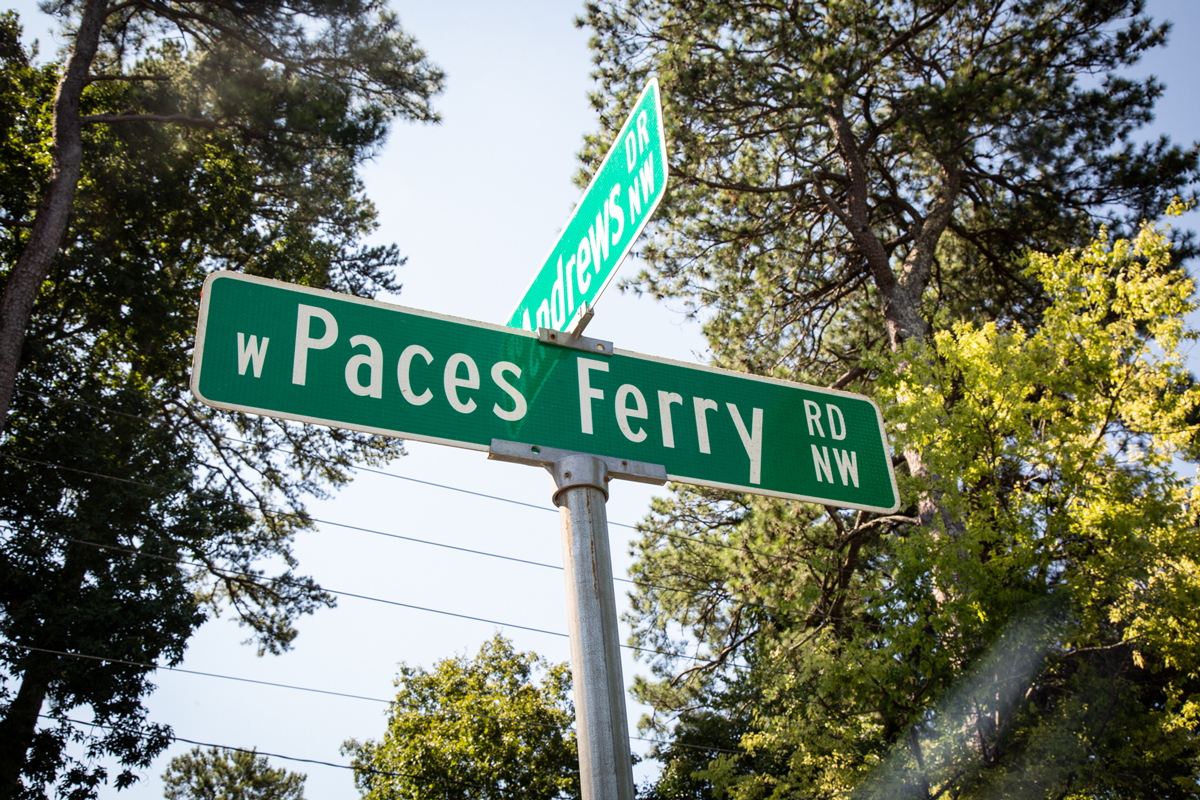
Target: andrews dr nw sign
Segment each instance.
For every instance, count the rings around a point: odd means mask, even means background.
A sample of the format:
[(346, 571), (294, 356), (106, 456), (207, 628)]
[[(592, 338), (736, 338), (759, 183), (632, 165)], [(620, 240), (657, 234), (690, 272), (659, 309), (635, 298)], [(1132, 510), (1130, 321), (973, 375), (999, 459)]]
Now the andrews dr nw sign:
[(855, 395), (619, 351), (609, 356), (543, 343), (531, 332), (445, 316), (223, 271), (207, 278), (202, 296), (191, 386), (198, 399), (215, 407), (486, 451), (495, 438), (662, 465), (674, 481), (881, 512), (895, 511), (899, 500), (880, 413), (871, 400)]
[(610, 283), (618, 267), (632, 247), (664, 195), (668, 169), (660, 97), (656, 78), (649, 81), (557, 240), (508, 320), (508, 326), (528, 330), (547, 327), (559, 331), (577, 331), (586, 311)]

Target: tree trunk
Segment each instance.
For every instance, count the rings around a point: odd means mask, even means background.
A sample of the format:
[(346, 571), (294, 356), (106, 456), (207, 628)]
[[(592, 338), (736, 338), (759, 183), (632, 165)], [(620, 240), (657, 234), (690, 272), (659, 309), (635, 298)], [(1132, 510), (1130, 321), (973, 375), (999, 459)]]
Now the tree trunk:
[[(852, 126), (839, 105), (830, 109), (826, 120), (837, 141), (837, 153), (845, 171), (845, 195), (844, 206), (822, 190), (822, 197), (827, 207), (845, 225), (866, 261), (879, 295), (888, 343), (893, 352), (899, 352), (908, 341), (923, 342), (930, 336), (930, 325), (922, 314), (921, 301), (930, 281), (938, 242), (949, 225), (962, 185), (962, 172), (957, 164), (942, 162), (940, 186), (923, 219), (914, 223), (912, 247), (901, 264), (893, 266), (889, 253), (871, 228), (867, 163)], [(931, 527), (939, 517), (946, 532), (953, 538), (959, 525), (945, 513), (939, 493), (924, 493), (918, 500), (918, 516), (923, 527)], [(903, 455), (911, 474), (918, 477), (932, 478), (919, 450), (906, 450)], [(934, 593), (940, 604), (946, 599), (946, 590), (935, 582)]]
[[(55, 95), (52, 129), (52, 164), (49, 185), (36, 214), (28, 243), (8, 276), (0, 306), (0, 431), (4, 430), (15, 387), (27, 325), (35, 300), (64, 237), (81, 171), (82, 153), (80, 102), (107, 13), (108, 0), (85, 0), (75, 43)], [(32, 652), (27, 657), (16, 697), (5, 709), (0, 725), (0, 797), (18, 797), (21, 791), (21, 775), (36, 732), (37, 721), (50, 686), (58, 656)]]
[(6, 709), (0, 723), (0, 798), (15, 798), (20, 796), (22, 791), (21, 776), (35, 735), (38, 718), (49, 688), (58, 656), (37, 652), (29, 652), (18, 692), (12, 703)]
[(26, 328), (38, 293), (48, 274), (54, 257), (61, 247), (81, 172), (82, 152), (80, 101), (98, 45), (107, 14), (108, 0), (84, 0), (81, 19), (73, 48), (55, 96), (52, 129), (52, 166), (47, 190), (35, 216), (29, 240), (9, 275), (0, 304), (0, 433), (5, 429), (20, 363)]
[[(21, 795), (21, 776), (36, 734), (38, 718), (52, 682), (60, 656), (45, 652), (27, 651), (17, 695), (0, 716), (0, 798), (7, 800)], [(67, 548), (57, 587), (52, 596), (52, 601), (62, 605), (78, 602), (87, 572), (90, 553), (82, 552), (82, 546), (72, 544)], [(48, 650), (70, 650), (69, 633), (60, 629), (41, 633), (36, 645)]]

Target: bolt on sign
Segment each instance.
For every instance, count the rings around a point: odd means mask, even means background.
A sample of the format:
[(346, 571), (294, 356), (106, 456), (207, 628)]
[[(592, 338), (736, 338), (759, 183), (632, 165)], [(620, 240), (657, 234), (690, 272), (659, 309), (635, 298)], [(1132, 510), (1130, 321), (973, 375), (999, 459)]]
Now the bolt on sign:
[(507, 326), (529, 330), (548, 328), (563, 332), (578, 332), (588, 309), (610, 283), (620, 263), (626, 257), (664, 195), (668, 169), (659, 90), (656, 78), (650, 80), (639, 96), (631, 112), (553, 247), (509, 318)]
[(888, 513), (898, 508), (899, 498), (879, 410), (867, 397), (616, 350), (610, 356), (544, 343), (532, 332), (440, 315), (230, 272), (217, 272), (206, 279), (200, 310), (191, 386), (199, 400), (214, 407), (485, 451), (497, 439), (663, 465), (671, 481)]

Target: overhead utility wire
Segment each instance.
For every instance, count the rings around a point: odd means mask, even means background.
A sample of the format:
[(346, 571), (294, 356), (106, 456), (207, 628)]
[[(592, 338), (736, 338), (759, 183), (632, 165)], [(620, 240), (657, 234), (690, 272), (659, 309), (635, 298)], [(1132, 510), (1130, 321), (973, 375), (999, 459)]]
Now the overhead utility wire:
[[(552, 508), (479, 492), (449, 485), (437, 483), (351, 463), (348, 468), (355, 470), (430, 486), (516, 505), (558, 515), (559, 509)], [(725, 543), (693, 538), (685, 535), (662, 531), (658, 533), (668, 539), (735, 551), (739, 553), (747, 553), (769, 559), (785, 561), (790, 560), (785, 556), (764, 552)], [(635, 525), (607, 520), (608, 525), (637, 531), (639, 527)], [(253, 442), (221, 434), (223, 439), (243, 444), (253, 444)], [(291, 452), (281, 447), (270, 447), (271, 450), (286, 453)], [(312, 455), (313, 459), (329, 463), (333, 460)]]
[[(458, 547), (347, 524), (322, 520), (305, 516), (310, 521), (356, 530), (368, 533), (462, 551), (561, 571), (563, 567), (518, 558)], [(115, 481), (161, 491), (167, 491), (162, 487), (136, 480), (89, 471), (54, 463), (7, 454), (0, 455), (8, 459), (85, 475), (91, 477)], [(348, 592), (325, 589), (332, 593), (438, 613), (502, 625), (506, 624), (407, 604), (359, 595)], [(699, 657), (669, 653), (628, 645), (620, 645), (621, 647), (660, 655), (666, 655), (698, 661), (706, 660)], [(657, 586), (626, 579), (613, 577), (618, 580), (636, 585), (670, 591), (685, 592), (683, 588)], [(213, 496), (217, 500), (255, 510), (256, 506)], [(123, 550), (124, 548), (71, 539), (77, 543), (97, 547), (107, 547), (117, 550)], [(523, 628), (528, 630), (564, 637), (568, 634), (540, 630), (533, 628)], [(771, 610), (783, 610), (746, 600), (745, 605), (767, 608)], [(192, 566), (208, 568), (208, 565), (182, 561), (178, 559), (167, 559)], [(276, 516), (285, 516), (298, 517), (302, 515), (286, 512), (271, 512)], [(157, 558), (163, 557), (134, 550), (124, 550), (127, 552)], [(513, 624), (506, 627), (522, 628), (523, 626)], [(235, 574), (242, 575), (246, 574), (229, 571), (231, 575)], [(733, 664), (744, 668), (748, 666)]]
[(142, 662), (110, 657), (56, 650), (9, 642), (0, 642), (0, 646), (4, 646), (53, 655), (154, 669), (266, 686), (379, 703), (389, 703), (386, 699), (335, 691), (221, 674), (164, 665), (151, 662)]
[[(331, 521), (308, 517), (312, 522), (443, 548), (558, 570), (563, 570), (560, 566), (482, 551)], [(411, 477), (353, 464), (349, 468), (454, 491), (553, 513), (559, 513), (554, 509)], [(157, 426), (160, 422), (149, 418), (70, 398), (25, 390), (16, 390), (23, 394), (69, 403), (145, 422)], [(664, 537), (694, 544), (702, 544), (777, 560), (787, 560), (785, 556), (765, 553), (747, 548), (663, 532)], [(103, 478), (122, 481), (151, 488), (162, 489), (149, 484), (14, 456), (8, 457)], [(689, 592), (686, 588), (661, 586), (614, 576), (614, 581), (662, 591)], [(742, 600), (739, 604), (781, 612), (783, 609), (756, 601)], [(214, 499), (234, 505), (261, 511), (258, 507), (213, 495)], [(254, 444), (249, 441), (218, 433), (221, 438), (243, 444)], [(636, 526), (609, 521), (610, 525), (637, 530)], [(270, 512), (276, 516), (301, 516), (288, 512)], [(279, 452), (290, 452), (283, 448), (270, 447)], [(313, 456), (317, 460), (328, 462), (333, 460)]]
[[(489, 552), (440, 543), (368, 528), (314, 518), (310, 518), (314, 522), (375, 535), (464, 552), (487, 557), (501, 559), (555, 570), (560, 572), (564, 570), (563, 566), (518, 558)], [(642, 588), (684, 593), (690, 593), (689, 588), (664, 586), (613, 575), (613, 582), (628, 584)], [(738, 604), (784, 613), (784, 609), (764, 603), (742, 599)]]
[[(536, 510), (558, 514), (558, 510), (547, 507), (503, 497), (384, 471), (351, 463), (348, 468), (453, 491), (525, 507)], [(18, 389), (19, 393), (77, 405), (142, 421), (157, 427), (161, 422), (150, 418), (113, 409), (87, 402), (55, 395)], [(224, 434), (218, 434), (222, 439), (243, 444), (254, 444), (253, 442)], [(610, 525), (636, 530), (636, 525), (610, 521)], [(286, 453), (291, 452), (284, 448), (271, 446), (271, 450)], [(333, 460), (312, 455), (313, 460), (328, 462)]]
[[(304, 517), (315, 523), (421, 544), (544, 568), (562, 571), (562, 566), (423, 539), (314, 517)], [(32, 459), (4, 454), (6, 458), (87, 475), (93, 477), (123, 482), (159, 490), (166, 490), (151, 484)], [(643, 588), (685, 593), (690, 590), (682, 587), (668, 587), (613, 575), (614, 582), (625, 583)], [(779, 612), (785, 610), (768, 604), (742, 599), (739, 604)], [(228, 499), (209, 495), (220, 501), (250, 509), (262, 511), (257, 506)], [(302, 515), (279, 511), (270, 513), (275, 516), (297, 517)], [(79, 542), (85, 544), (94, 544), (87, 542)]]
[[(310, 517), (313, 522), (355, 531), (468, 553), (481, 556), (500, 559), (560, 571), (565, 569), (560, 565), (523, 559), (511, 556), (446, 544), (358, 526)], [(613, 575), (614, 582), (624, 583), (644, 588), (687, 593), (688, 589), (681, 587), (668, 587)], [(762, 603), (742, 599), (741, 604), (780, 612), (784, 609)]]
[[(425, 480), (354, 464), (350, 464), (348, 468), (471, 495), (557, 514), (559, 510), (512, 499)], [(665, 538), (745, 553), (775, 560), (788, 560), (786, 556), (754, 550), (749, 548), (695, 538), (684, 535), (665, 532), (659, 532)], [(159, 421), (144, 417), (69, 398), (24, 390), (16, 390), (21, 393), (74, 404), (143, 421), (153, 425), (160, 425)], [(634, 530), (638, 530), (637, 526), (609, 520), (608, 525)], [(218, 434), (222, 439), (245, 444), (253, 444), (252, 442), (223, 434)], [(270, 447), (271, 450), (286, 453), (291, 452), (281, 447)], [(311, 455), (314, 460), (330, 462), (333, 460)]]
[[(348, 468), (359, 471), (421, 484), (516, 505), (558, 515), (558, 509), (538, 505), (499, 496), (487, 494), (450, 485), (427, 481), (399, 474), (351, 463)], [(734, 545), (694, 538), (684, 535), (661, 531), (660, 535), (673, 540), (736, 551), (774, 560), (788, 560), (786, 556), (758, 551)], [(639, 527), (630, 524), (608, 520), (608, 525), (637, 531)], [(222, 434), (221, 438), (237, 443), (253, 445), (250, 441)], [(311, 455), (314, 460), (329, 463), (333, 460)], [(273, 451), (289, 453), (288, 449), (277, 447), (269, 447)]]
[[(148, 662), (140, 662), (109, 657), (55, 650), (1, 641), (0, 645), (53, 655), (142, 667), (179, 673), (323, 695), (387, 704), (392, 701), (386, 699), (295, 685), (169, 666)], [(525, 727), (558, 728), (555, 724), (509, 718), (465, 709), (461, 713)], [(629, 735), (628, 739), (656, 744), (732, 753), (741, 752), (725, 748), (671, 742)]]
[[(331, 521), (313, 517), (308, 517), (315, 523), (391, 538), (492, 558), (562, 571), (562, 566), (541, 562), (453, 545), (353, 525)], [(629, 579), (617, 579), (627, 581)]]
[[(321, 586), (320, 589), (330, 594), (432, 613), (495, 625), (505, 628), (512, 628), (564, 638), (570, 638), (567, 633), (553, 631), (499, 621), (381, 598)], [(155, 559), (209, 570), (219, 577), (240, 577), (260, 580), (261, 576), (236, 570), (212, 567), (206, 564), (186, 560), (179, 557), (172, 557), (151, 553), (146, 553), (135, 549), (60, 536), (65, 541), (135, 556)], [(278, 578), (267, 578), (267, 582), (304, 587), (301, 582)], [(676, 655), (668, 653), (658, 653), (662, 655)], [(621, 645), (633, 649), (638, 649), (627, 645)]]
[[(238, 747), (199, 741), (172, 734), (167, 737), (171, 740), (199, 746), (274, 758), (296, 762), (312, 764), (390, 777), (397, 777), (413, 779), (418, 776), (392, 771), (377, 770), (371, 767), (359, 767), (320, 760), (279, 754), (254, 749), (250, 750)], [(96, 722), (39, 714), (39, 718), (60, 722), (64, 721), (77, 725), (98, 728), (136, 736), (137, 738), (146, 739), (150, 737), (128, 729)], [(488, 790), (496, 788), (466, 781), (454, 781), (456, 785)]]
[[(255, 505), (217, 496), (206, 492), (199, 493), (225, 503), (261, 512), (265, 516), (301, 518), (316, 523), (421, 544), (561, 571), (562, 566), (469, 548), (333, 521), (285, 511), (262, 512), (261, 508)], [(92, 477), (121, 482), (146, 488), (162, 491), (168, 491), (163, 488), (146, 482), (99, 473), (45, 461), (7, 454), (0, 454), (8, 459), (77, 473)], [(630, 579), (614, 579), (632, 583)]]
[[(564, 638), (569, 638), (569, 634), (432, 608), (325, 587), (319, 588), (331, 594), (457, 618)], [(217, 570), (206, 564), (188, 561), (182, 558), (142, 552), (136, 549), (65, 537), (57, 537), (77, 544), (185, 565), (213, 571), (218, 577), (246, 577), (257, 581), (261, 579), (258, 575), (226, 569)], [(156, 489), (161, 488), (129, 479), (124, 479), (15, 456), (5, 455), (4, 457), (45, 466)], [(654, 650), (633, 645), (621, 644), (621, 648), (654, 655), (688, 659), (697, 662), (708, 660), (697, 656)], [(268, 578), (269, 582), (291, 585), (303, 585), (298, 582), (279, 578)], [(728, 662), (731, 666), (748, 669), (749, 665)]]

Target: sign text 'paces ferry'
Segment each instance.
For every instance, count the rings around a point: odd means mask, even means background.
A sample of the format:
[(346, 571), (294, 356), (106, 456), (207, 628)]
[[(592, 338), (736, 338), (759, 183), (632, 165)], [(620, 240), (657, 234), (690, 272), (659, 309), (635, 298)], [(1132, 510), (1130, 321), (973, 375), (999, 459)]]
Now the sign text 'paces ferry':
[(588, 309), (610, 283), (621, 261), (626, 257), (664, 195), (668, 168), (660, 98), (657, 79), (651, 79), (638, 97), (632, 111), (573, 212), (564, 229), (507, 322), (510, 327), (534, 330), (541, 328), (577, 333)]
[(607, 355), (544, 343), (532, 332), (435, 314), (234, 273), (218, 272), (207, 278), (201, 304), (191, 386), (198, 399), (215, 407), (486, 451), (494, 439), (664, 465), (669, 480), (881, 512), (893, 512), (900, 503), (879, 411), (866, 397), (620, 351)]

